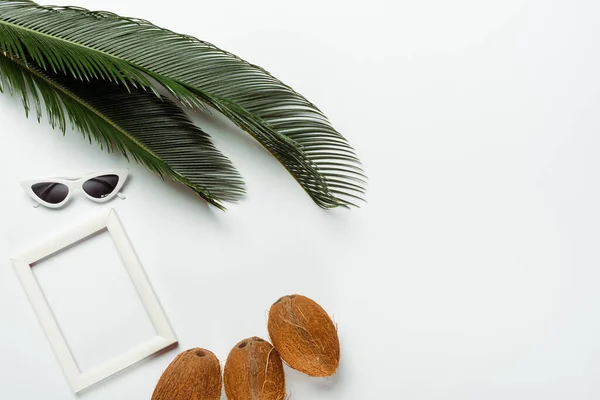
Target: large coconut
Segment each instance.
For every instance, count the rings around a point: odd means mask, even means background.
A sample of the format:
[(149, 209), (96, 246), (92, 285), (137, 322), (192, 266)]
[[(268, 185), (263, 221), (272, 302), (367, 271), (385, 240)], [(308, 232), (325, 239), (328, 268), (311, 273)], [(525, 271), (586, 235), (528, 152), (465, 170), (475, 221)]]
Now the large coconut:
[(177, 356), (174, 361), (170, 364), (161, 377), (155, 389), (152, 400), (218, 400), (221, 398), (222, 386), (221, 369), (219, 361), (213, 353), (204, 349), (196, 348), (184, 352)]
[(284, 361), (292, 368), (314, 377), (327, 377), (333, 375), (339, 366), (340, 356), (340, 345), (336, 327), (332, 320), (322, 307), (314, 301), (304, 296), (298, 295), (289, 295), (281, 298), (272, 306), (269, 313), (268, 326), (270, 337), (274, 346), (279, 352)]
[(285, 400), (285, 378), (282, 360), (278, 352), (271, 344), (260, 338), (254, 337), (240, 341), (230, 352), (224, 370), (224, 382), (225, 390), (228, 400)]

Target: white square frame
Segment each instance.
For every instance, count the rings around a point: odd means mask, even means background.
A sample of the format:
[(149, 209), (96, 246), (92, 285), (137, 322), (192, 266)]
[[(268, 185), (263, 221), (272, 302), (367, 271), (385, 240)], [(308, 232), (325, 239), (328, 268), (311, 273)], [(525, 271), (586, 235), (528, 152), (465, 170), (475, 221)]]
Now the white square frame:
[[(146, 358), (177, 343), (177, 339), (144, 271), (115, 210), (111, 209), (68, 230), (12, 258), (13, 265), (24, 289), (73, 391), (77, 393)], [(84, 372), (80, 370), (32, 270), (32, 265), (62, 250), (75, 245), (104, 230), (108, 232), (134, 285), (155, 329), (158, 334), (155, 338), (139, 345), (125, 353)]]

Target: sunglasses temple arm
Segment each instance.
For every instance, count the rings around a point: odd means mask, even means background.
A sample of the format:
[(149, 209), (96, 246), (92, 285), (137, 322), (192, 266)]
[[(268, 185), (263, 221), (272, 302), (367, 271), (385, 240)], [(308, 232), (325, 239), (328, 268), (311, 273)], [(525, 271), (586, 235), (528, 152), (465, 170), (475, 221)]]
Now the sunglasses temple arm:
[(125, 200), (126, 198), (127, 197), (120, 192), (118, 192), (117, 195), (118, 198), (122, 200)]
[(32, 207), (37, 209), (38, 208), (39, 208), (41, 204), (39, 202), (32, 198), (30, 198), (31, 204), (32, 202)]

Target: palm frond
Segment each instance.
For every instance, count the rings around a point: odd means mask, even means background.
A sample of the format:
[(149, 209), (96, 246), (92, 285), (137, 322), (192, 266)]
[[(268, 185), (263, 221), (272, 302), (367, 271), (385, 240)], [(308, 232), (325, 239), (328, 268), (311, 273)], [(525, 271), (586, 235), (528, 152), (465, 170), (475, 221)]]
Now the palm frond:
[(114, 14), (69, 7), (44, 7), (25, 2), (11, 1), (0, 4), (0, 44), (8, 53), (23, 56), (27, 52), (32, 55), (27, 59), (45, 69), (67, 73), (79, 79), (107, 79), (132, 86), (150, 87), (145, 75), (152, 77), (188, 106), (211, 105), (255, 138), (281, 162), (303, 187), (318, 205), (325, 208), (351, 205), (354, 198), (361, 198), (364, 193), (364, 175), (354, 151), (345, 138), (335, 130), (325, 116), (316, 106), (261, 68), (245, 61), (206, 42), (159, 28), (146, 21), (120, 17)]
[(211, 204), (223, 209), (222, 201), (235, 201), (244, 193), (243, 181), (230, 161), (215, 148), (208, 135), (193, 124), (181, 109), (168, 99), (156, 97), (153, 93), (137, 89), (128, 90), (124, 86), (104, 81), (93, 80), (86, 82), (42, 70), (32, 65), (27, 65), (17, 57), (11, 57), (0, 50), (0, 91), (7, 89), (13, 94), (20, 95), (27, 113), (34, 104), (39, 120), (45, 110), (51, 125), (65, 132), (69, 122), (90, 140), (94, 139), (104, 148), (109, 150), (116, 149), (146, 166), (152, 171), (162, 176), (167, 176), (186, 185)]

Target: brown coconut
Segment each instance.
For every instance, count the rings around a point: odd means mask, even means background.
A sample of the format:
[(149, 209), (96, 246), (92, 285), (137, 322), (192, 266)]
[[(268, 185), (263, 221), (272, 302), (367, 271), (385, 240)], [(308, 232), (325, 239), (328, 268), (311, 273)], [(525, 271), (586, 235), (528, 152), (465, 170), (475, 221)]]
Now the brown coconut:
[(291, 295), (280, 298), (270, 309), (268, 321), (268, 329), (273, 345), (279, 352), (284, 361), (292, 368), (314, 377), (328, 377), (335, 373), (339, 365), (340, 357), (340, 345), (336, 327), (332, 320), (322, 307), (314, 301), (304, 296), (298, 295)]
[(254, 337), (240, 341), (230, 352), (224, 370), (224, 382), (225, 390), (228, 400), (285, 400), (285, 379), (283, 363), (278, 352), (271, 344), (260, 338)]
[(161, 377), (155, 389), (152, 400), (218, 400), (221, 398), (222, 388), (221, 367), (218, 359), (212, 352), (200, 348), (196, 348), (184, 352), (178, 355), (165, 371)]

